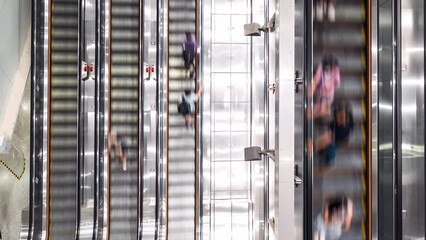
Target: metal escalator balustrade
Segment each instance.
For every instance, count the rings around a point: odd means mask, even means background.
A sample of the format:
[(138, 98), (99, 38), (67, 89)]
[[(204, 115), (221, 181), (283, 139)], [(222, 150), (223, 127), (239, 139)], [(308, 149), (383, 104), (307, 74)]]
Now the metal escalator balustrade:
[[(350, 0), (346, 1), (337, 1), (335, 22), (330, 22), (326, 17), (320, 22), (315, 15), (313, 38), (313, 65), (315, 70), (324, 54), (332, 54), (339, 60), (340, 74), (340, 87), (336, 89), (334, 103), (344, 100), (350, 104), (353, 113), (354, 127), (347, 146), (338, 146), (336, 150), (336, 162), (333, 168), (325, 170), (314, 167), (314, 181), (313, 194), (314, 216), (320, 212), (325, 201), (328, 197), (349, 196), (353, 201), (353, 217), (351, 227), (348, 232), (344, 232), (340, 239), (368, 239), (368, 181), (368, 157), (366, 153), (368, 149), (367, 139), (369, 130), (367, 105), (369, 92), (368, 87), (368, 44), (367, 37), (368, 21), (366, 5), (364, 0)], [(320, 161), (321, 156), (317, 153), (315, 161)], [(321, 122), (313, 127), (322, 128)]]
[(195, 38), (196, 18), (196, 0), (169, 0), (169, 25), (168, 29), (169, 33), (168, 60), (169, 71), (168, 82), (168, 161), (167, 184), (167, 239), (174, 240), (187, 240), (195, 238), (195, 187), (196, 181), (195, 176), (195, 130), (192, 128), (186, 128), (183, 117), (177, 111), (178, 100), (183, 93), (185, 89), (195, 90), (195, 81), (187, 77), (182, 56), (182, 42), (185, 37), (185, 32), (191, 32), (194, 39)]
[(48, 238), (53, 240), (57, 239), (64, 240), (76, 238), (78, 215), (78, 163), (79, 159), (78, 134), (79, 123), (78, 119), (79, 103), (79, 45), (78, 41), (79, 31), (79, 0), (51, 0), (50, 61), (50, 114), (49, 119), (50, 123), (49, 134), (49, 193)]
[(109, 238), (112, 240), (130, 240), (137, 239), (138, 231), (138, 201), (139, 191), (138, 187), (139, 173), (139, 114), (140, 108), (139, 104), (140, 94), (139, 90), (140, 78), (139, 62), (140, 18), (140, 0), (111, 0), (110, 13), (111, 18), (110, 27), (110, 107), (110, 132), (115, 132), (123, 146), (127, 160), (127, 169), (125, 170), (121, 161), (110, 157), (109, 172), (110, 170), (109, 187)]

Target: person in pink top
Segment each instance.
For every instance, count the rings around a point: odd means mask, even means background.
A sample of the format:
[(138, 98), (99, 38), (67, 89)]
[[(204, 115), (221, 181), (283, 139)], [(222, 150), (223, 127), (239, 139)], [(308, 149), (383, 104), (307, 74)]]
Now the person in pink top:
[(325, 55), (321, 62), (318, 66), (312, 82), (311, 88), (308, 91), (308, 95), (313, 94), (313, 114), (314, 118), (319, 117), (323, 117), (331, 115), (331, 107), (333, 103), (335, 90), (340, 87), (340, 71), (337, 58), (332, 55)]
[(318, 66), (312, 81), (308, 86), (307, 91), (308, 102), (312, 101), (312, 107), (307, 107), (306, 115), (307, 119), (308, 137), (306, 146), (309, 153), (315, 148), (317, 152), (320, 151), (327, 147), (331, 141), (331, 135), (329, 131), (326, 131), (314, 137), (313, 135), (312, 122), (313, 119), (318, 119), (331, 117), (332, 109), (334, 98), (335, 90), (340, 87), (340, 71), (338, 61), (336, 57), (330, 54), (323, 56), (321, 63)]

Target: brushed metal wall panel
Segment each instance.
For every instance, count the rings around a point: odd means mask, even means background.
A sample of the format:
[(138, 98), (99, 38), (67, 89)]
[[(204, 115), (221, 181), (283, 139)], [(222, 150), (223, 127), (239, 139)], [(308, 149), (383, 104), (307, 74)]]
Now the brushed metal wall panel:
[(425, 87), (424, 77), (424, 1), (416, 0), (406, 0), (401, 2), (401, 67), (402, 71), (401, 76), (401, 142), (402, 162), (402, 209), (407, 213), (402, 215), (402, 227), (403, 239), (417, 239), (425, 238), (425, 195), (424, 176), (425, 172), (424, 157), (424, 140), (425, 136), (424, 121), (424, 85)]

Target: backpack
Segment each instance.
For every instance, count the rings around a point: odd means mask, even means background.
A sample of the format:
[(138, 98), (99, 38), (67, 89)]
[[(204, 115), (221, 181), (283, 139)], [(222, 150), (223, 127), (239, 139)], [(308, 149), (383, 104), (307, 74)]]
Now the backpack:
[(190, 105), (185, 99), (183, 95), (182, 97), (182, 101), (179, 105), (178, 103), (178, 113), (182, 114), (183, 115), (189, 114), (191, 112)]

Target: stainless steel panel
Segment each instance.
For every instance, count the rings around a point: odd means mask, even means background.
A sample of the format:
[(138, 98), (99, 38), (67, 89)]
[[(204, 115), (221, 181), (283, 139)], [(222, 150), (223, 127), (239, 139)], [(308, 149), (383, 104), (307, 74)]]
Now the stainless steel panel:
[(230, 240), (232, 239), (232, 235), (228, 233), (232, 233), (232, 206), (230, 202), (228, 201), (215, 201), (212, 210), (212, 214), (214, 218), (215, 221), (212, 227), (211, 238), (213, 240), (221, 240), (223, 239)]
[(424, 66), (425, 62), (424, 53), (424, 1), (414, 0), (401, 1), (401, 67), (402, 71), (401, 76), (401, 134), (401, 147), (402, 175), (402, 210), (406, 212), (402, 216), (402, 235), (403, 239), (420, 239), (425, 238), (425, 165), (424, 161), (425, 157), (424, 141), (425, 137), (424, 110), (424, 95), (425, 81)]
[[(303, 175), (304, 171), (304, 124), (303, 126), (305, 109), (304, 102), (304, 98), (305, 90), (303, 86), (299, 86), (300, 92), (296, 93), (294, 101), (295, 107), (294, 114), (295, 128), (294, 137), (295, 139), (294, 160), (299, 169), (299, 176), (304, 182), (308, 179)], [(305, 0), (299, 0), (295, 2), (295, 66), (295, 70), (301, 74), (300, 77), (304, 78), (303, 73), (304, 73), (305, 43), (304, 27), (305, 21), (304, 6), (305, 8)], [(307, 199), (304, 200), (304, 193), (303, 195), (304, 188), (303, 184), (296, 188), (295, 189), (294, 205), (295, 213), (295, 240), (303, 240), (306, 233), (304, 233), (304, 203)], [(309, 22), (309, 19), (305, 20)]]
[[(211, 239), (211, 221), (213, 212), (211, 203), (212, 193), (211, 189), (213, 184), (211, 170), (212, 170), (211, 157), (214, 151), (213, 144), (211, 140), (211, 130), (212, 120), (210, 116), (212, 109), (211, 100), (212, 102), (215, 87), (212, 87), (215, 80), (212, 81), (211, 66), (211, 56), (208, 54), (203, 54), (201, 58), (200, 66), (203, 70), (204, 74), (200, 74), (204, 88), (202, 107), (203, 110), (201, 115), (203, 123), (201, 129), (202, 133), (201, 140), (203, 143), (203, 147), (200, 159), (203, 164), (201, 169), (203, 173), (202, 180), (202, 197), (201, 202), (202, 217), (201, 215), (202, 222), (201, 226), (202, 232), (200, 239), (204, 240)], [(200, 43), (201, 51), (206, 53), (211, 52), (212, 47), (211, 42), (212, 41), (210, 32), (212, 28), (211, 15), (212, 10), (211, 8), (212, 1), (198, 1), (202, 4), (200, 5), (199, 18), (203, 21), (199, 26), (200, 33), (203, 37)], [(225, 101), (229, 101), (230, 97), (229, 95), (222, 98)]]
[(244, 131), (246, 132), (231, 132), (232, 145), (231, 146), (231, 158), (229, 159), (243, 161), (244, 159), (244, 154), (243, 149), (248, 146), (250, 145), (250, 139), (249, 137), (250, 135), (248, 131)]
[(251, 230), (250, 217), (248, 213), (250, 212), (250, 204), (244, 203), (236, 202), (232, 203), (232, 213), (231, 217), (232, 221), (232, 239), (245, 239), (249, 240), (251, 236), (250, 235)]
[(377, 140), (377, 161), (378, 177), (377, 216), (378, 220), (377, 229), (377, 239), (394, 239), (394, 181), (393, 142), (393, 129), (393, 87), (392, 82), (393, 78), (392, 74), (393, 70), (392, 39), (392, 5), (390, 0), (378, 5), (378, 57), (377, 106), (378, 111)]
[[(248, 199), (250, 196), (250, 166), (244, 161), (232, 161), (231, 164), (231, 170), (232, 168), (231, 177), (231, 197), (235, 199)], [(244, 213), (247, 215), (250, 213), (248, 211)]]
[[(81, 102), (82, 106), (81, 114), (82, 118), (82, 137), (80, 137), (83, 141), (83, 164), (81, 164), (80, 184), (81, 197), (80, 210), (81, 214), (80, 221), (80, 239), (93, 239), (94, 223), (95, 193), (95, 143), (96, 132), (95, 129), (95, 83), (96, 79), (90, 79), (82, 83), (82, 98)], [(84, 26), (85, 35), (84, 43), (85, 49), (83, 49), (84, 53), (84, 61), (89, 64), (94, 63), (96, 54), (95, 51), (95, 35), (96, 17), (95, 0), (86, 0), (84, 3), (84, 13), (85, 11)]]
[(231, 76), (231, 82), (230, 86), (231, 92), (231, 97), (232, 101), (241, 102), (249, 102), (250, 100), (250, 83), (248, 80), (250, 76), (248, 75), (250, 74), (240, 73), (232, 73)]
[[(236, 102), (238, 103), (233, 103), (231, 106), (231, 116), (232, 114), (231, 121), (231, 129), (233, 132), (236, 131), (245, 131), (245, 132), (249, 131), (250, 108), (250, 104), (246, 103), (240, 103)], [(240, 149), (241, 152), (244, 149)]]
[[(213, 74), (212, 75), (212, 83), (213, 87), (212, 92), (212, 100), (215, 102), (228, 102), (231, 100), (231, 96), (233, 96), (230, 91), (234, 89), (232, 89), (231, 80), (231, 74), (227, 73), (215, 73)], [(234, 80), (234, 75), (232, 75), (232, 79)]]
[(212, 113), (214, 122), (213, 129), (215, 131), (230, 131), (231, 127), (231, 104), (229, 103), (214, 103), (213, 105), (213, 109), (214, 113), (213, 114)]
[(212, 72), (230, 72), (231, 68), (230, 64), (231, 58), (231, 45), (229, 44), (213, 44), (212, 47), (212, 58)]
[(229, 161), (216, 161), (213, 166), (214, 170), (214, 188), (215, 190), (214, 195), (214, 199), (226, 199), (230, 197), (230, 193), (231, 185), (230, 187), (231, 179), (231, 162)]
[(213, 151), (212, 155), (214, 156), (213, 161), (221, 161), (221, 160), (225, 161), (229, 161), (231, 158), (231, 137), (229, 133), (230, 132), (215, 132), (211, 135), (215, 137), (212, 139), (213, 147)]
[(108, 207), (110, 203), (109, 198), (109, 170), (110, 162), (107, 143), (109, 128), (109, 121), (110, 117), (109, 110), (109, 100), (108, 98), (110, 85), (108, 80), (110, 75), (109, 66), (110, 66), (109, 55), (110, 32), (107, 24), (112, 20), (109, 12), (111, 1), (107, 0), (100, 3), (99, 8), (102, 14), (99, 15), (99, 20), (101, 25), (99, 29), (99, 35), (97, 41), (105, 43), (99, 49), (100, 51), (99, 58), (99, 71), (97, 75), (99, 78), (98, 97), (97, 102), (98, 106), (97, 117), (98, 128), (97, 131), (99, 132), (98, 139), (99, 160), (98, 167), (98, 203), (99, 208), (98, 215), (97, 238), (104, 240), (108, 238), (107, 234), (109, 225), (109, 214)]
[(378, 169), (378, 102), (378, 36), (378, 0), (371, 0), (371, 43), (371, 57), (372, 55), (371, 64), (371, 94), (372, 104), (371, 106), (372, 110), (371, 115), (372, 122), (371, 126), (372, 142), (372, 149), (371, 170), (372, 174), (371, 195), (372, 203), (371, 210), (372, 208), (371, 217), (372, 221), (371, 226), (372, 226), (371, 230), (372, 240), (378, 240)]
[(216, 43), (229, 43), (229, 42), (231, 38), (231, 15), (218, 14), (216, 15), (212, 15), (213, 30), (212, 35), (213, 41)]
[(212, 13), (215, 14), (229, 14), (230, 12), (231, 6), (231, 2), (228, 0), (212, 0)]
[[(250, 12), (250, 7), (248, 3), (250, 1), (244, 0), (233, 0), (232, 2), (231, 0), (231, 5), (232, 5), (230, 9), (231, 10), (231, 14), (249, 14)], [(241, 27), (242, 29), (242, 25), (238, 27)], [(253, 2), (255, 2), (254, 0)]]
[[(251, 112), (250, 119), (250, 146), (263, 146), (265, 138), (265, 130), (264, 125), (265, 121), (265, 106), (264, 102), (265, 72), (264, 64), (265, 42), (263, 37), (251, 38), (251, 63), (250, 68), (251, 72), (250, 93)], [(264, 239), (265, 228), (263, 224), (264, 218), (264, 208), (265, 204), (264, 193), (265, 186), (264, 182), (265, 176), (265, 172), (263, 166), (263, 161), (259, 162), (254, 162), (250, 163), (251, 167), (251, 181), (252, 187), (251, 191), (253, 204), (252, 207), (251, 218), (254, 224), (252, 224), (251, 239)], [(256, 0), (251, 2), (251, 22), (264, 23), (265, 15), (265, 1), (260, 0)]]
[[(249, 68), (250, 62), (248, 61), (250, 58), (250, 49), (248, 44), (232, 44), (231, 47), (231, 56), (230, 71), (233, 72), (238, 72), (242, 73), (249, 72)], [(225, 69), (221, 70), (224, 71)]]
[[(243, 29), (244, 24), (248, 23), (250, 19), (248, 15), (232, 15), (231, 18), (231, 23), (230, 27), (231, 35), (231, 42), (234, 43), (248, 43), (250, 39), (246, 36), (244, 36), (244, 27)], [(246, 3), (246, 0), (239, 1), (242, 2)], [(235, 8), (234, 5), (235, 2), (233, 2), (233, 9)], [(244, 13), (244, 8), (242, 10)]]
[[(162, 176), (157, 175), (156, 160), (156, 146), (157, 136), (155, 131), (157, 122), (157, 109), (158, 109), (156, 101), (157, 93), (157, 82), (153, 80), (158, 78), (152, 75), (150, 81), (144, 81), (143, 98), (143, 125), (143, 168), (142, 185), (143, 189), (142, 218), (142, 240), (155, 240), (156, 218), (156, 179)], [(157, 59), (157, 1), (153, 0), (149, 0), (144, 2), (143, 11), (144, 37), (143, 48), (144, 52), (143, 57), (145, 62), (150, 66), (154, 65), (158, 72)]]
[(168, 114), (166, 113), (167, 105), (167, 84), (168, 80), (167, 78), (169, 71), (168, 72), (167, 51), (164, 50), (167, 49), (169, 39), (167, 21), (168, 23), (168, 17), (169, 7), (166, 0), (157, 1), (157, 10), (158, 18), (157, 26), (158, 30), (157, 55), (158, 71), (156, 72), (157, 82), (157, 112), (156, 120), (157, 118), (156, 131), (157, 136), (156, 149), (156, 165), (157, 181), (156, 185), (157, 189), (156, 200), (156, 212), (157, 216), (156, 223), (156, 237), (161, 240), (166, 240), (166, 225), (167, 221), (166, 216), (167, 206), (166, 202), (167, 192), (167, 183), (166, 179), (167, 175), (167, 158), (166, 160), (167, 152), (167, 136), (168, 132), (167, 127), (167, 118)]

